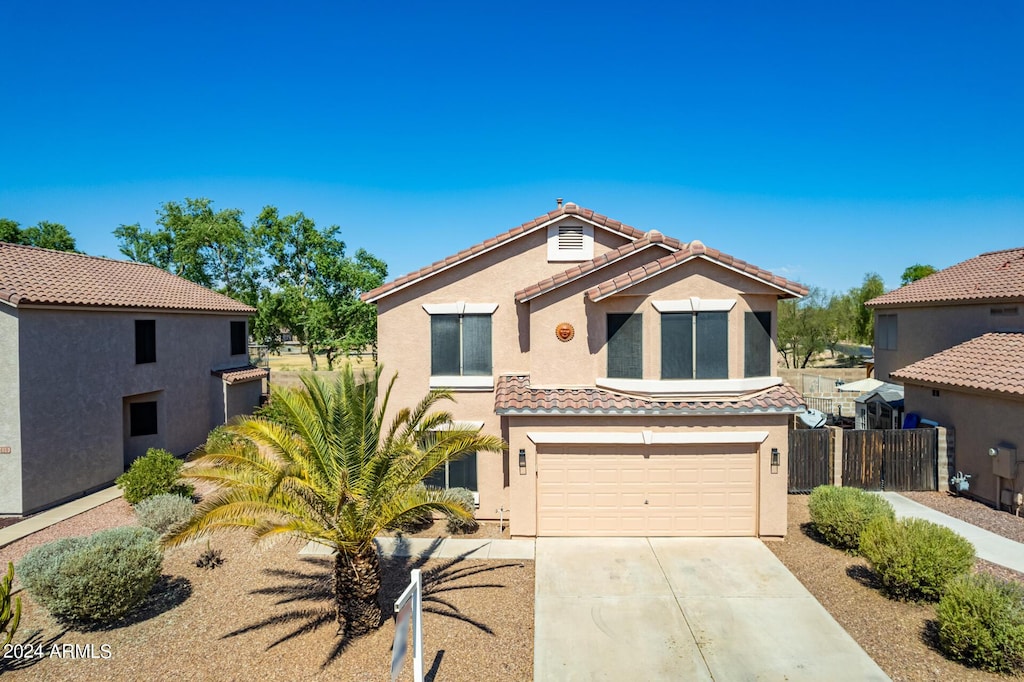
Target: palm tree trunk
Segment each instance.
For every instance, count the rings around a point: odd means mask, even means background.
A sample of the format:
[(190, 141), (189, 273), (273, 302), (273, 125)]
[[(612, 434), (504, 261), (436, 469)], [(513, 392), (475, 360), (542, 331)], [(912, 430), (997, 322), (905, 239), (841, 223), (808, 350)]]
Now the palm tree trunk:
[(346, 637), (362, 635), (379, 627), (383, 621), (383, 614), (379, 599), (382, 582), (382, 571), (375, 547), (371, 545), (369, 549), (357, 555), (347, 555), (340, 552), (335, 557), (335, 595), (338, 621)]

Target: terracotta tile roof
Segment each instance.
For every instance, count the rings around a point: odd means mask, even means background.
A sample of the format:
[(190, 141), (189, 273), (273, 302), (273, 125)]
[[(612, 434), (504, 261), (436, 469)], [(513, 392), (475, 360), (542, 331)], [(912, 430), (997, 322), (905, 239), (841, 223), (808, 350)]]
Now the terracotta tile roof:
[(502, 244), (527, 234), (556, 219), (566, 215), (575, 215), (606, 228), (623, 234), (633, 239), (640, 239), (645, 235), (642, 231), (570, 202), (557, 209), (546, 214), (535, 218), (507, 231), (418, 270), (404, 275), (377, 288), (363, 293), (361, 299), (370, 303), (398, 289), (428, 277)]
[(877, 306), (942, 302), (1012, 299), (1024, 299), (1024, 247), (985, 253), (947, 268), (900, 288), (868, 301), (866, 306)]
[(597, 301), (619, 292), (694, 258), (701, 257), (739, 271), (772, 286), (784, 291), (783, 297), (797, 297), (806, 295), (809, 291), (805, 286), (773, 274), (770, 272), (712, 248), (707, 247), (698, 240), (694, 240), (679, 251), (605, 281), (588, 290), (585, 294), (592, 300)]
[(893, 372), (891, 377), (906, 382), (942, 385), (1024, 396), (1024, 333), (993, 332), (988, 333), (933, 355)]
[(229, 312), (247, 315), (255, 313), (253, 308), (151, 265), (4, 243), (0, 243), (0, 299), (16, 306), (25, 304), (144, 308), (210, 312)]
[(224, 383), (231, 384), (241, 383), (269, 377), (270, 373), (268, 369), (250, 365), (241, 367), (229, 369), (211, 371), (211, 375), (219, 377), (223, 379)]
[(608, 265), (653, 245), (658, 245), (669, 251), (673, 252), (686, 247), (683, 243), (674, 238), (668, 237), (655, 230), (651, 230), (640, 239), (626, 244), (617, 249), (606, 252), (591, 260), (572, 267), (551, 277), (516, 292), (515, 297), (517, 301), (521, 303), (541, 295)]
[(498, 378), (495, 395), (495, 412), (499, 414), (592, 414), (596, 415), (615, 414), (740, 414), (767, 413), (798, 413), (804, 411), (805, 403), (799, 392), (785, 383), (745, 396), (730, 398), (711, 398), (658, 400), (619, 393), (595, 387), (561, 388), (532, 388), (529, 375), (506, 375)]

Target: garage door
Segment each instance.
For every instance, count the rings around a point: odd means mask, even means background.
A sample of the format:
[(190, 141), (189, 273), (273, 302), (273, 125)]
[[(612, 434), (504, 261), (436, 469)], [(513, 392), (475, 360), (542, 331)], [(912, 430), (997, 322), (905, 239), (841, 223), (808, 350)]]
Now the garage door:
[(756, 536), (756, 453), (742, 451), (728, 452), (729, 446), (705, 447), (679, 450), (648, 449), (649, 457), (641, 451), (623, 453), (567, 452), (538, 454), (538, 536)]

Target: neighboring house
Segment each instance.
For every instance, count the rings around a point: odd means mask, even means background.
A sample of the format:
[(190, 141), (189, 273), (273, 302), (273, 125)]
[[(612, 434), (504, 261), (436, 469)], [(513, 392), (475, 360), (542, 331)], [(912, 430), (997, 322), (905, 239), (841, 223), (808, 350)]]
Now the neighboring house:
[(258, 403), (266, 371), (248, 366), (247, 321), (254, 309), (152, 266), (10, 244), (0, 244), (0, 514), (27, 514), (108, 485), (151, 446), (183, 455), (204, 441), (209, 430), (237, 414), (250, 412)]
[(1024, 492), (1024, 474), (1017, 459), (1017, 448), (1024, 448), (1024, 247), (982, 254), (867, 302), (875, 310), (877, 378), (901, 382), (905, 387), (905, 411), (955, 429), (955, 468), (971, 475), (970, 494), (994, 505), (1017, 506), (1016, 495)]
[(509, 442), (504, 454), (480, 453), (452, 464), (432, 482), (478, 492), (480, 518), (509, 517), (513, 535), (719, 535), (782, 536), (786, 533), (788, 425), (791, 415), (805, 410), (799, 393), (776, 377), (777, 300), (807, 294), (802, 286), (694, 241), (687, 244), (653, 231), (645, 232), (570, 204), (362, 295), (378, 307), (379, 356), (387, 374), (399, 372), (390, 408), (413, 405), (431, 388), (451, 388), (458, 402), (450, 406), (455, 421), (474, 425)]

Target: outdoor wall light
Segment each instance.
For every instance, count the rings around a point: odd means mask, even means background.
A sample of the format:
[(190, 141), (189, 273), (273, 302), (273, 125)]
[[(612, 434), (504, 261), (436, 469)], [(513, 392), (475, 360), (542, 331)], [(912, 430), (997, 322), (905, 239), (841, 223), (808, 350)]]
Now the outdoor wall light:
[(527, 471), (526, 454), (525, 449), (519, 449), (518, 457), (519, 459), (519, 470), (521, 475), (526, 475)]
[(771, 453), (771, 474), (777, 474), (779, 469), (780, 463), (780, 454), (778, 448), (772, 448)]

